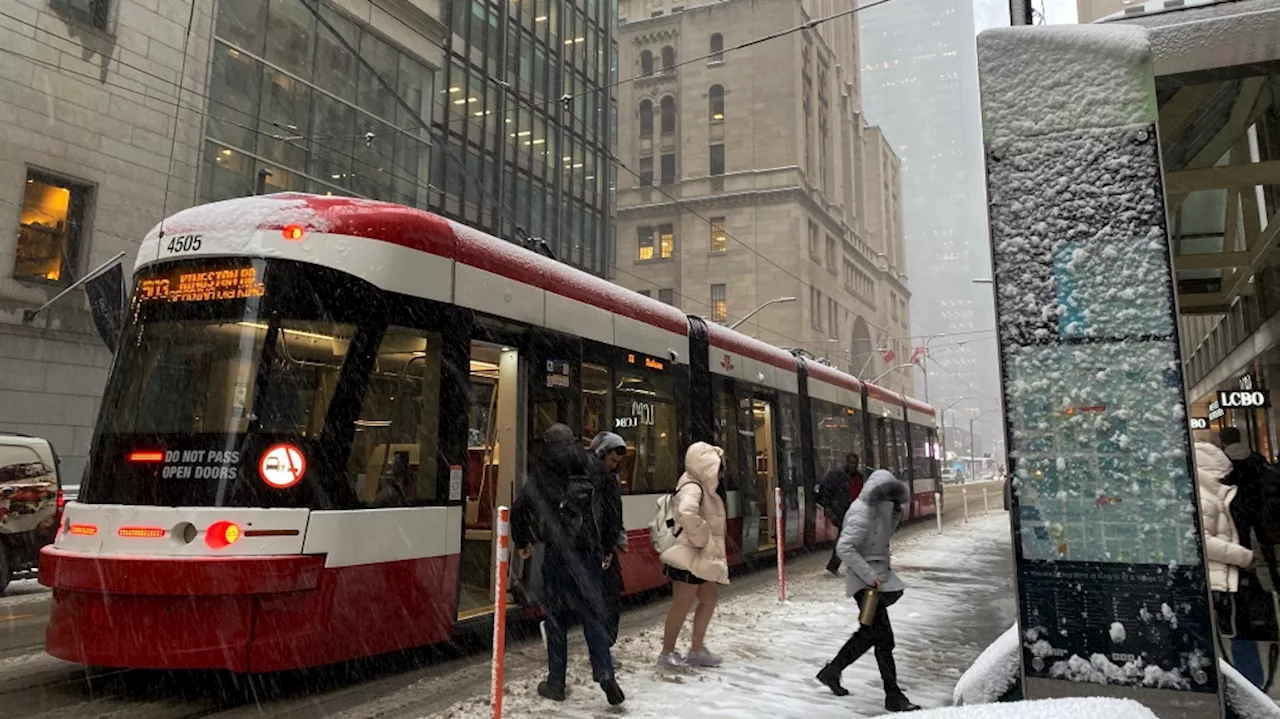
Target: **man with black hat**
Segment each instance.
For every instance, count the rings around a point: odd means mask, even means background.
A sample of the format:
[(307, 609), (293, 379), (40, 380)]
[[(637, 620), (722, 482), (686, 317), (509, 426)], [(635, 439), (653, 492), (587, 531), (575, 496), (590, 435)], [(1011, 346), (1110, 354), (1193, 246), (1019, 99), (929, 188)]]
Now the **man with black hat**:
[(546, 545), (542, 573), (545, 588), (547, 617), (548, 678), (538, 686), (538, 693), (545, 698), (563, 702), (566, 696), (567, 627), (575, 617), (581, 620), (590, 655), (594, 681), (599, 683), (611, 705), (623, 704), (625, 697), (615, 679), (606, 624), (607, 611), (604, 599), (604, 572), (621, 528), (608, 508), (606, 483), (599, 465), (593, 462), (567, 425), (555, 424), (544, 434), (544, 448), (533, 473), (522, 489), (512, 508), (512, 540), (522, 557), (529, 558), (537, 541)]

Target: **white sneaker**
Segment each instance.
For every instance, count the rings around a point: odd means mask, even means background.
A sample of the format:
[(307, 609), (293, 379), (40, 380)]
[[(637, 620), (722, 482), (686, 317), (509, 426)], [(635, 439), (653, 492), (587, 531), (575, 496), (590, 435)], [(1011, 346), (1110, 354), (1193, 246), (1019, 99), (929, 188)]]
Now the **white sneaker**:
[(683, 658), (678, 652), (660, 654), (657, 664), (660, 669), (682, 669), (686, 666)]
[(705, 648), (696, 652), (690, 652), (687, 658), (687, 665), (695, 667), (718, 667), (722, 662), (720, 657), (711, 653), (710, 651)]

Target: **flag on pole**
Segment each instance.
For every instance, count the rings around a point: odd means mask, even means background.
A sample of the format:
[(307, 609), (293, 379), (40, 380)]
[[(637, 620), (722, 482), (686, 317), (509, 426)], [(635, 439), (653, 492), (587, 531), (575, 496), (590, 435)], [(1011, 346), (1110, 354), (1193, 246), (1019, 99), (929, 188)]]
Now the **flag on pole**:
[(921, 364), (924, 358), (925, 352), (925, 346), (917, 346), (914, 351), (910, 361), (913, 364)]
[(122, 266), (118, 261), (116, 264), (85, 282), (84, 289), (88, 298), (93, 321), (105, 345), (114, 353), (117, 347), (124, 321), (124, 282)]

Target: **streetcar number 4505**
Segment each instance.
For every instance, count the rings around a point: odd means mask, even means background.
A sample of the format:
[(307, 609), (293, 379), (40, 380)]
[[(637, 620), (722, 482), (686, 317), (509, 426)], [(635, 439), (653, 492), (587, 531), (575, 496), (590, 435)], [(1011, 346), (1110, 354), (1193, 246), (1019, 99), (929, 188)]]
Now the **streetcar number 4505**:
[(167, 245), (167, 251), (171, 253), (196, 251), (200, 249), (201, 245), (201, 235), (182, 235), (169, 238)]

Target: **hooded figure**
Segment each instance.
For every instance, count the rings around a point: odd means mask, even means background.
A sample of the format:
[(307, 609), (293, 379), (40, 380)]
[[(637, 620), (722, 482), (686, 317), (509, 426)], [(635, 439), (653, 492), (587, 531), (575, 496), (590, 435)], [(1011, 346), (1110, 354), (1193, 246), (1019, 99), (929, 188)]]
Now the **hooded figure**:
[(848, 596), (854, 596), (860, 591), (873, 585), (878, 578), (882, 581), (881, 592), (903, 591), (906, 587), (890, 568), (889, 555), (890, 539), (904, 518), (909, 495), (908, 487), (888, 471), (882, 469), (873, 472), (847, 513), (837, 545), (837, 553), (849, 570), (846, 583)]
[(875, 470), (847, 512), (836, 551), (848, 568), (847, 593), (855, 598), (860, 608), (874, 597), (869, 590), (876, 589), (874, 614), (870, 625), (861, 625), (828, 664), (819, 672), (817, 678), (837, 696), (847, 695), (848, 691), (841, 684), (842, 671), (873, 648), (886, 695), (885, 706), (891, 713), (918, 710), (898, 685), (896, 664), (892, 652), (896, 644), (887, 609), (902, 596), (905, 586), (890, 567), (890, 540), (903, 519), (910, 495), (907, 486), (887, 470)]
[(726, 507), (717, 492), (723, 449), (698, 441), (690, 446), (686, 453), (685, 471), (677, 483), (676, 494), (677, 501), (676, 520), (683, 530), (674, 545), (661, 554), (660, 558), (664, 565), (689, 572), (699, 579), (720, 584), (729, 584), (725, 534), (726, 530)]
[(1195, 444), (1197, 481), (1199, 489), (1199, 500), (1205, 544), (1206, 561), (1211, 589), (1216, 592), (1236, 593), (1239, 588), (1240, 569), (1249, 567), (1253, 560), (1253, 552), (1242, 545), (1230, 509), (1239, 489), (1222, 483), (1232, 472), (1232, 462), (1222, 450), (1206, 442), (1199, 442)]

